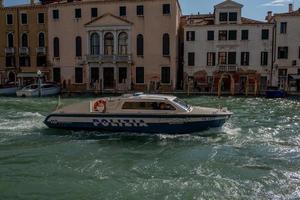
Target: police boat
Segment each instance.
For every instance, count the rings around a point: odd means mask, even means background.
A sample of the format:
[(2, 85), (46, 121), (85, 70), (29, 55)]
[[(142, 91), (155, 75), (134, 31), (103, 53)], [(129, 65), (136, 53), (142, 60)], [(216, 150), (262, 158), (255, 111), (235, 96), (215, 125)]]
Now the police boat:
[(151, 133), (183, 134), (202, 131), (210, 128), (221, 127), (230, 117), (233, 114), (226, 109), (217, 109), (194, 106), (190, 106), (180, 99), (174, 96), (156, 95), (151, 95), (140, 93), (125, 95), (118, 97), (113, 97), (97, 99), (92, 101), (88, 101), (72, 105), (59, 109), (47, 116), (44, 122), (49, 128), (77, 130), (105, 131), (120, 132)]

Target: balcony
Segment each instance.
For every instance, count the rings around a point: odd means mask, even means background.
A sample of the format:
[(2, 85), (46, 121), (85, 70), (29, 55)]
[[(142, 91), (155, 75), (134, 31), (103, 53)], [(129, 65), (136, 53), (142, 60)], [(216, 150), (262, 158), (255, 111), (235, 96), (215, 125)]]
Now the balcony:
[(6, 49), (5, 47), (5, 54), (14, 54), (15, 52), (15, 48), (11, 47), (7, 47)]
[(39, 54), (45, 55), (46, 53), (46, 48), (44, 47), (40, 47), (36, 48), (36, 53)]
[(132, 61), (131, 55), (86, 55), (86, 58), (87, 62), (92, 62), (109, 63), (131, 63)]
[(27, 47), (20, 47), (19, 50), (19, 54), (22, 55), (29, 55), (29, 48)]
[(218, 65), (219, 71), (222, 72), (236, 72), (237, 70), (237, 65)]

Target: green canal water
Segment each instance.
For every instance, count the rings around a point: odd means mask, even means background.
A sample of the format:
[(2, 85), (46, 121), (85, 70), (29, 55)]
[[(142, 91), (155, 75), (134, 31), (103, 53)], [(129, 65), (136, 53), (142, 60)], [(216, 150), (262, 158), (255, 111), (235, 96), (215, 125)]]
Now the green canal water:
[[(129, 133), (123, 134), (94, 133), (51, 130), (42, 124), (45, 116), (55, 108), (57, 103), (57, 98), (29, 99), (0, 97), (0, 199), (121, 199), (164, 199), (168, 200), (181, 199), (300, 199), (300, 101), (294, 100), (269, 100), (261, 98), (239, 98), (193, 97), (184, 99), (191, 104), (212, 107), (225, 106), (236, 114), (221, 129), (209, 130), (208, 133), (221, 133), (217, 136), (209, 137), (201, 137), (197, 134), (173, 136), (163, 134), (155, 136), (133, 134)], [(70, 98), (61, 100), (64, 105), (80, 101), (87, 98)]]

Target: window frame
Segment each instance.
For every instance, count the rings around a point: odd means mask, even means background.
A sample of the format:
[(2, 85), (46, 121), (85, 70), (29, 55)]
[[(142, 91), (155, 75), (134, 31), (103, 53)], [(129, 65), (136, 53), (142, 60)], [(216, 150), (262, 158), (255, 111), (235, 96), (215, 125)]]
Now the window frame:
[(137, 5), (136, 8), (136, 15), (141, 17), (144, 16), (144, 5)]
[(249, 66), (250, 64), (250, 52), (241, 52), (241, 60), (240, 65), (243, 66)]
[(119, 16), (122, 17), (126, 17), (127, 15), (127, 7), (125, 6), (120, 6), (119, 9)]
[(215, 32), (214, 30), (208, 30), (207, 33), (207, 40), (210, 41), (214, 41), (215, 39), (215, 34), (214, 36)]
[[(24, 12), (25, 13), (20, 13), (21, 20), (19, 21), (21, 21), (21, 25), (28, 25), (28, 14)], [(26, 19), (25, 20), (25, 21), (22, 20)], [(26, 18), (23, 18), (24, 17)]]
[[(287, 22), (281, 22), (280, 25), (280, 34), (287, 34)], [(284, 25), (284, 26), (283, 27), (283, 25)]]
[[(136, 67), (135, 73), (136, 77), (135, 76), (136, 81), (135, 79), (136, 84), (145, 84), (145, 71), (144, 67)], [(143, 75), (142, 77), (140, 73), (144, 74)], [(140, 70), (142, 71), (139, 71)]]
[(188, 52), (188, 66), (193, 67), (191, 66), (195, 66), (195, 52)]
[(241, 39), (242, 41), (249, 40), (249, 30), (241, 30)]
[(261, 39), (264, 40), (269, 40), (270, 34), (270, 33), (269, 29), (262, 29), (261, 34)]
[[(6, 25), (13, 25), (14, 20), (13, 19), (13, 14), (9, 13), (7, 14), (6, 15)], [(11, 18), (11, 23), (7, 23), (9, 22), (9, 15)]]
[(45, 13), (37, 13), (37, 23), (40, 24), (45, 24)]
[(171, 15), (171, 5), (169, 4), (163, 4), (162, 7), (162, 11), (163, 15)]
[(262, 51), (261, 54), (261, 66), (267, 66), (268, 65), (269, 53), (266, 51)]
[[(91, 10), (91, 18), (95, 18), (98, 17), (98, 8), (96, 7), (92, 7)], [(95, 16), (94, 17), (94, 15), (95, 15)]]
[(59, 20), (60, 16), (60, 14), (59, 9), (53, 9), (52, 12), (52, 19), (55, 20)]
[(207, 52), (207, 66), (216, 66), (216, 53), (214, 52)]
[(163, 66), (165, 67), (161, 67), (161, 83), (164, 84), (171, 84), (171, 70), (169, 66)]
[(75, 8), (74, 11), (74, 18), (77, 19), (81, 19), (82, 17), (82, 9), (80, 8)]

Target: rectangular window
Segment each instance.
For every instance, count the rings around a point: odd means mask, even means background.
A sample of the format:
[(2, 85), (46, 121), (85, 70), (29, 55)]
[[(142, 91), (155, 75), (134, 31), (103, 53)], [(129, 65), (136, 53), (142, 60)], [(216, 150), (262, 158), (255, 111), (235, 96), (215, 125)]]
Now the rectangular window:
[(13, 15), (11, 14), (7, 14), (6, 18), (7, 20), (7, 25), (12, 25), (13, 23)]
[(80, 8), (76, 8), (75, 11), (75, 18), (77, 19), (81, 18), (81, 9)]
[(229, 21), (232, 22), (236, 22), (237, 20), (237, 13), (235, 12), (230, 12), (229, 15)]
[(207, 40), (209, 41), (213, 41), (214, 39), (214, 31), (207, 31)]
[(189, 52), (188, 55), (188, 66), (194, 66), (195, 64), (195, 53), (193, 52)]
[(75, 83), (83, 83), (83, 68), (80, 67), (76, 67), (75, 70)]
[(119, 11), (119, 15), (122, 16), (126, 16), (127, 12), (126, 14), (126, 6), (120, 6)]
[(195, 31), (187, 31), (186, 34), (186, 41), (195, 41)]
[(55, 9), (57, 10), (53, 10), (52, 13), (53, 20), (54, 19), (59, 19), (59, 10)]
[(165, 84), (169, 84), (170, 82), (170, 67), (162, 67), (161, 70), (161, 82)]
[(300, 48), (299, 46), (299, 50), (298, 55), (299, 53), (298, 57), (300, 60)]
[(219, 21), (222, 22), (227, 22), (228, 20), (228, 13), (220, 13), (219, 16)]
[(208, 52), (207, 55), (207, 66), (215, 66), (215, 59), (216, 53), (214, 52)]
[(40, 24), (44, 24), (45, 22), (45, 14), (43, 13), (38, 13), (38, 23)]
[(26, 25), (28, 23), (27, 18), (27, 14), (25, 13), (21, 13), (21, 24)]
[(288, 47), (278, 47), (278, 59), (288, 59)]
[(237, 31), (235, 30), (229, 30), (228, 34), (229, 32), (228, 40), (237, 40)]
[(37, 60), (37, 66), (42, 67), (46, 67), (46, 61), (47, 63), (46, 56), (44, 55), (37, 55), (36, 60), (37, 58), (36, 62)]
[(241, 52), (241, 66), (249, 66), (249, 56), (250, 58), (249, 54), (250, 56), (249, 52)]
[(171, 11), (170, 10), (170, 4), (163, 4), (163, 15), (169, 15)]
[(91, 17), (93, 18), (98, 17), (98, 8), (91, 8)]
[(241, 35), (241, 40), (248, 40), (249, 38), (249, 31), (247, 30), (242, 30)]
[(281, 22), (280, 27), (280, 33), (282, 34), (286, 34), (287, 32), (287, 22)]
[(136, 83), (144, 83), (144, 67), (136, 67)]
[(122, 84), (122, 83), (126, 83), (127, 77), (127, 68), (125, 67), (120, 67), (119, 70), (119, 83)]
[(230, 64), (235, 65), (236, 63), (236, 52), (228, 52), (228, 64)]
[(137, 16), (144, 16), (144, 6), (142, 5), (138, 5), (136, 8)]
[(227, 40), (227, 31), (225, 30), (220, 30), (219, 33), (219, 40)]
[(267, 66), (268, 64), (268, 52), (261, 52), (261, 66)]
[(262, 32), (262, 40), (268, 40), (269, 38), (269, 30), (267, 29), (263, 29)]
[(227, 52), (219, 52), (218, 55), (218, 64), (227, 64)]
[(22, 67), (26, 67), (30, 66), (30, 57), (28, 56), (20, 56), (19, 59), (19, 65)]
[(57, 83), (60, 83), (61, 81), (61, 73), (60, 68), (53, 68), (53, 81)]

